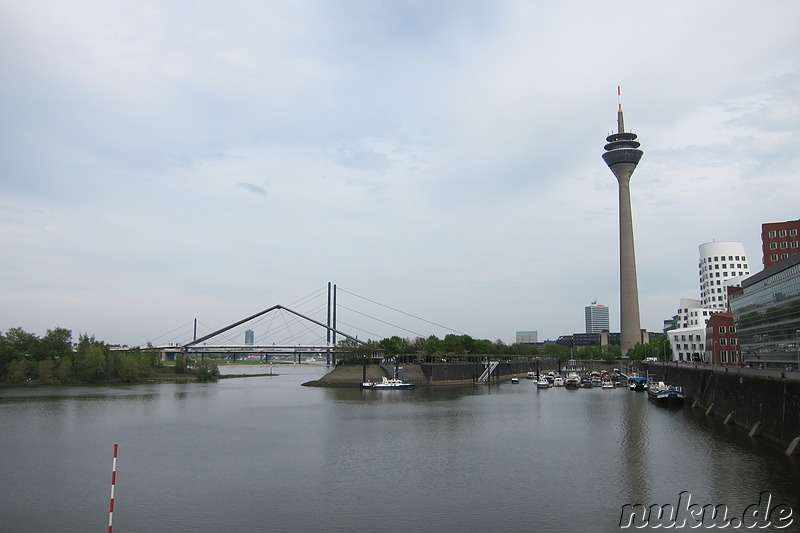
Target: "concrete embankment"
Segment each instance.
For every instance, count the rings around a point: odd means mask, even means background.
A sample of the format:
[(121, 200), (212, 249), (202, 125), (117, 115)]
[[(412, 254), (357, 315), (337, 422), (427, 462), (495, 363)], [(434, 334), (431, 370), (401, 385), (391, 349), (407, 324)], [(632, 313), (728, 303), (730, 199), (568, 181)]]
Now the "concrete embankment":
[[(478, 379), (485, 369), (484, 364), (477, 362), (454, 362), (452, 363), (437, 363), (403, 364), (402, 369), (405, 376), (415, 381), (418, 386), (456, 385), (473, 383)], [(367, 366), (357, 365), (340, 365), (318, 380), (304, 383), (308, 386), (337, 387), (359, 387), (364, 380), (379, 381), (385, 376), (389, 378), (380, 366), (372, 364)], [(532, 359), (524, 361), (512, 361), (500, 362), (489, 378), (493, 381), (501, 381), (508, 380), (515, 376), (522, 378), (529, 372), (537, 370), (537, 361)], [(557, 366), (557, 360), (548, 358), (543, 358), (538, 361), (538, 366), (541, 371), (555, 370)]]
[(783, 374), (778, 372), (769, 374), (746, 368), (681, 365), (641, 364), (641, 370), (646, 371), (657, 380), (682, 387), (688, 401), (695, 408), (703, 409), (707, 415), (721, 416), (726, 424), (735, 424), (743, 428), (753, 436), (761, 436), (787, 447), (787, 453), (800, 454), (800, 379), (797, 379), (796, 372)]

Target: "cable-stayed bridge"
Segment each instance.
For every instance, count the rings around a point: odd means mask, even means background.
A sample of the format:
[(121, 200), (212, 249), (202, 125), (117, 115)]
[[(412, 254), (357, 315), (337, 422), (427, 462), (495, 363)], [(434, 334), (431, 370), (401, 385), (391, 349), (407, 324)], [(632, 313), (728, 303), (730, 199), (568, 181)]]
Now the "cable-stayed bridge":
[[(160, 350), (164, 358), (171, 359), (176, 355), (182, 353), (194, 358), (214, 357), (243, 358), (263, 357), (265, 361), (274, 356), (290, 357), (300, 362), (302, 356), (311, 357), (323, 356), (328, 363), (335, 363), (335, 348), (344, 344), (354, 347), (363, 343), (364, 338), (376, 341), (393, 336), (426, 338), (430, 335), (409, 328), (430, 330), (432, 326), (439, 330), (462, 334), (458, 331), (334, 286), (329, 285), (287, 306), (277, 304), (218, 329), (210, 328), (196, 319), (150, 342), (149, 345)], [(368, 313), (342, 304), (337, 298), (341, 292), (372, 308)], [(343, 309), (349, 321), (355, 319), (359, 324), (341, 321)], [(381, 334), (373, 332), (376, 327), (385, 333)], [(376, 309), (382, 311), (382, 317), (378, 317)], [(398, 325), (397, 321), (404, 321), (404, 325)]]

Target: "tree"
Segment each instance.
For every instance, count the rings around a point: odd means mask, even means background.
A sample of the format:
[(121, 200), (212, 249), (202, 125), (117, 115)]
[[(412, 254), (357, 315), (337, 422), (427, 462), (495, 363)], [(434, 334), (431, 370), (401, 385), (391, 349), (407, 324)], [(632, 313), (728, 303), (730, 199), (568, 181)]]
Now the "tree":
[(179, 374), (183, 374), (187, 373), (188, 369), (188, 365), (187, 358), (186, 354), (180, 353), (175, 356), (175, 373)]
[(25, 332), (21, 327), (15, 327), (17, 328), (12, 328), (7, 331), (6, 338), (15, 353), (16, 358), (22, 357), (27, 354), (33, 356), (33, 352), (38, 351), (39, 338), (34, 334)]
[(220, 374), (217, 365), (213, 362), (209, 360), (202, 360), (199, 362), (195, 362), (195, 373), (198, 380), (204, 382), (217, 380)]
[(72, 332), (64, 328), (56, 328), (47, 331), (46, 335), (39, 340), (39, 349), (37, 354), (38, 360), (47, 359), (57, 360), (72, 353)]
[(140, 376), (140, 368), (136, 357), (129, 353), (123, 353), (125, 352), (119, 354), (115, 367), (117, 377), (124, 382), (132, 382), (137, 380)]

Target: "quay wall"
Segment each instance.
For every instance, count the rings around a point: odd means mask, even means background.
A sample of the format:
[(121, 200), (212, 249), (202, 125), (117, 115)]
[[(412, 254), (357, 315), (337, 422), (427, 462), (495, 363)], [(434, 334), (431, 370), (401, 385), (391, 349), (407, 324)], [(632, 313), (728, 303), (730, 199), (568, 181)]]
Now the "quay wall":
[(694, 407), (703, 409), (710, 415), (716, 415), (747, 430), (754, 436), (758, 435), (783, 445), (787, 445), (800, 436), (800, 380), (795, 375), (788, 378), (779, 372), (765, 373), (746, 368), (641, 363), (639, 371), (646, 371), (658, 381), (681, 386), (689, 403)]

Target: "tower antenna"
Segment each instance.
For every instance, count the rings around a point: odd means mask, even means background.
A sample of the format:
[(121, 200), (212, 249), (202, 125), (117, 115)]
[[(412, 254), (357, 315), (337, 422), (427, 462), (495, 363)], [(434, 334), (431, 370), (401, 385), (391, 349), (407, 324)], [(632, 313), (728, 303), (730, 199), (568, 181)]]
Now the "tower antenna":
[(624, 133), (624, 127), (623, 110), (621, 102), (621, 88), (618, 84), (618, 133)]

